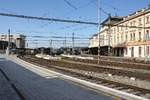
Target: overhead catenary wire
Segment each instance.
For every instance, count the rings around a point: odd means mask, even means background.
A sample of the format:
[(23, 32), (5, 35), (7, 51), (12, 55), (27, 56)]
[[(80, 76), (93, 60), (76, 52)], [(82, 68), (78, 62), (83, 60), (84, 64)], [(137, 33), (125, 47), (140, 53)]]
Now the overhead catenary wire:
[[(72, 31), (81, 31), (81, 30), (85, 30), (86, 29), (96, 28), (94, 25), (92, 26), (91, 25), (88, 25), (88, 26), (80, 26), (80, 27), (77, 27), (77, 26), (79, 26), (79, 24), (77, 25), (76, 24), (73, 24), (73, 25), (68, 25), (68, 26), (62, 27), (57, 29), (61, 29), (61, 30), (72, 30)], [(77, 27), (77, 28), (76, 27)]]
[(65, 2), (72, 8), (76, 10), (77, 8), (77, 7), (67, 0), (64, 0), (64, 2)]
[(76, 20), (72, 20), (62, 19), (52, 18), (44, 17), (30, 16), (22, 15), (7, 13), (0, 13), (0, 17), (1, 16), (16, 17), (19, 18), (30, 19), (41, 20), (45, 21), (43, 20), (47, 21), (51, 21), (60, 22), (73, 23), (86, 24), (92, 25), (96, 25), (99, 23), (93, 22), (82, 21)]
[[(44, 43), (42, 42), (47, 42), (48, 45), (50, 40), (45, 40), (42, 41), (38, 40), (28, 40), (27, 39), (28, 43), (32, 44), (36, 43), (40, 44), (41, 42)], [(63, 42), (66, 40), (56, 41), (58, 40), (51, 40), (52, 41), (53, 41), (53, 44), (65, 44)], [(75, 44), (89, 44), (89, 42), (75, 42)], [(72, 44), (72, 41), (67, 41), (66, 45), (67, 44)]]
[[(49, 39), (56, 42), (57, 42), (61, 41), (59, 42), (63, 41), (72, 42), (72, 40), (70, 38), (69, 40), (61, 39), (55, 40), (57, 39)], [(44, 42), (45, 41), (46, 42), (50, 40), (48, 39), (41, 40), (37, 39), (26, 39), (26, 41), (32, 41), (30, 42), (35, 41), (43, 41)], [(78, 40), (78, 42), (83, 42), (83, 40)], [(89, 42), (88, 40), (87, 42)]]
[[(33, 43), (29, 43), (32, 44), (41, 44), (38, 42), (31, 42)], [(86, 44), (90, 44), (88, 43), (74, 43), (77, 44), (81, 44), (85, 45)], [(63, 43), (53, 42), (55, 43), (52, 44), (65, 44)], [(71, 44), (73, 43), (69, 42), (65, 43), (67, 44), (73, 45)], [(47, 45), (49, 44), (48, 42)], [(46, 44), (45, 43), (45, 45), (46, 45)]]
[[(32, 35), (28, 36), (30, 35), (26, 36), (28, 37), (39, 38), (51, 38), (60, 39), (65, 38), (63, 39), (68, 38), (72, 39), (71, 38), (73, 37), (68, 37), (63, 36), (65, 37), (61, 36), (44, 36)], [(74, 37), (76, 39), (90, 39), (87, 37)]]
[(90, 26), (85, 26), (83, 27), (71, 29), (74, 31), (83, 30), (89, 28), (93, 28)]
[(108, 11), (107, 13), (102, 7), (98, 9), (102, 10), (100, 11), (102, 12), (106, 15), (109, 15)]
[[(91, 28), (91, 26), (84, 26), (80, 28), (79, 28), (70, 29), (74, 31), (81, 30), (89, 28)], [(79, 25), (72, 24), (74, 25), (69, 25), (64, 27), (58, 28), (61, 29), (69, 29), (73, 27), (77, 26)], [(106, 15), (109, 15), (109, 13), (102, 8), (98, 8)], [(92, 0), (92, 1), (93, 1), (94, 0)]]
[[(91, 0), (91, 1), (85, 4), (78, 7), (75, 8), (77, 9), (72, 10), (68, 13), (66, 14), (69, 15), (75, 11), (77, 11), (77, 10), (85, 7), (93, 2), (93, 0)], [(79, 16), (80, 19), (83, 17)], [(84, 18), (84, 20), (85, 20), (85, 19)]]
[[(56, 34), (58, 33), (47, 31), (42, 31), (32, 30), (28, 31), (24, 30), (14, 30), (14, 32), (19, 33), (19, 32), (26, 33), (41, 33), (39, 34), (43, 33), (46, 34), (44, 33), (51, 34)], [(60, 33), (58, 34), (62, 34), (64, 33)]]
[[(25, 34), (29, 33), (32, 34), (30, 33), (38, 34), (36, 33), (43, 34), (54, 34), (51, 36), (55, 36), (59, 34), (66, 34), (66, 32), (64, 33), (58, 33), (54, 32), (42, 31), (32, 30), (28, 31), (24, 30), (14, 30), (12, 31), (16, 33), (20, 33), (20, 32), (24, 34), (27, 33)], [(43, 35), (44, 36), (41, 35), (39, 35), (39, 38), (41, 36), (41, 38), (46, 38), (44, 37), (48, 38), (52, 35), (47, 36)], [(77, 32), (76, 34), (77, 34), (81, 36), (85, 36), (83, 38), (87, 37), (86, 36)], [(82, 30), (84, 30), (82, 29), (84, 28), (84, 29), (87, 28), (87, 27), (83, 27), (81, 30), (81, 28), (75, 30), (75, 31)], [(38, 37), (38, 35), (26, 35), (27, 37), (30, 36), (28, 37), (37, 36)], [(67, 33), (70, 34), (72, 33)], [(87, 38), (89, 38), (88, 36)], [(91, 32), (90, 31), (90, 33), (91, 33)], [(92, 32), (92, 34), (93, 34), (93, 33)]]
[[(98, 23), (94, 22), (79, 21), (78, 20), (76, 21), (77, 20), (72, 20), (60, 19), (52, 18), (40, 17), (32, 16), (20, 15), (16, 14), (4, 13), (0, 13), (0, 16), (17, 17), (18, 18), (31, 19), (38, 20), (53, 21), (59, 22), (74, 23), (85, 24), (94, 25), (98, 25)], [(150, 27), (144, 27), (136, 26), (132, 26), (120, 25), (114, 24), (116, 25), (110, 25), (113, 26), (121, 27), (136, 28), (146, 28), (144, 29), (148, 28), (149, 30)], [(109, 26), (109, 24), (100, 24), (104, 26)]]
[(77, 9), (72, 10), (65, 14), (64, 17), (66, 15), (70, 15), (71, 14), (75, 12), (73, 11), (76, 11), (85, 7), (89, 7), (87, 6), (95, 2), (95, 0), (91, 0), (85, 4), (78, 7), (77, 8)]
[[(102, 4), (114, 10), (115, 12), (115, 16), (117, 16), (117, 10), (118, 10), (120, 9), (112, 5), (102, 2)], [(102, 10), (102, 12), (103, 12), (103, 11)]]
[(107, 2), (102, 2), (103, 5), (113, 9), (113, 10), (117, 11), (121, 11), (126, 10), (131, 12), (132, 10), (133, 12), (133, 9), (125, 8), (120, 8), (116, 7), (111, 4), (105, 3)]
[(77, 24), (72, 24), (74, 25), (69, 25), (58, 28), (60, 30), (70, 29), (70, 28), (79, 26), (79, 24), (75, 25)]

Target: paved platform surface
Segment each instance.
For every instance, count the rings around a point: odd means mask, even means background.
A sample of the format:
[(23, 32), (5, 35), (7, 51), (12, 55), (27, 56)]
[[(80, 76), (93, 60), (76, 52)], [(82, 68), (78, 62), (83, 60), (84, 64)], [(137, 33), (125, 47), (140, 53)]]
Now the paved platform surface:
[[(49, 73), (47, 74), (41, 71), (41, 73), (39, 70), (38, 75), (36, 69), (32, 70), (34, 71), (29, 70), (29, 68), (26, 68), (15, 63), (11, 61), (5, 59), (5, 60), (0, 61), (0, 67), (8, 76), (11, 80), (17, 87), (19, 90), (24, 96), (26, 100), (121, 100), (118, 98), (116, 98), (103, 93), (97, 93), (84, 87), (82, 87), (66, 80), (63, 80), (58, 77), (60, 76), (58, 76), (53, 73)], [(2, 92), (1, 89), (0, 91)], [(14, 99), (9, 99), (12, 100)]]
[[(11, 86), (11, 85), (7, 80), (2, 73), (1, 71), (0, 73), (0, 100), (20, 100), (20, 99), (16, 93)], [(5, 59), (0, 58), (0, 63)]]

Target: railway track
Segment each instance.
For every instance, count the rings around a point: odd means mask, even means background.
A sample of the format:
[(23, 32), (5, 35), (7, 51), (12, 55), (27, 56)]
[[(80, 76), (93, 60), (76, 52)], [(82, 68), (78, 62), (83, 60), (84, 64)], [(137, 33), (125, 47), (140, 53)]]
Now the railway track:
[[(100, 66), (90, 65), (92, 64), (88, 65), (87, 63), (83, 63), (70, 61), (62, 60), (63, 61), (57, 60), (52, 60), (50, 61), (41, 59), (33, 57), (26, 57), (26, 59), (31, 59), (29, 60), (34, 59), (32, 60), (36, 59), (38, 60), (43, 64), (47, 66), (52, 65), (58, 66), (62, 66), (67, 68), (78, 69), (89, 71), (100, 73), (104, 73), (104, 72), (109, 74), (121, 76), (127, 77), (131, 78), (129, 77), (134, 77), (141, 80), (145, 80), (150, 81), (150, 74), (146, 73), (142, 73), (134, 71), (135, 72), (131, 71), (125, 70), (110, 68), (104, 66)], [(40, 61), (42, 60), (42, 62)]]
[[(77, 65), (76, 69), (74, 68), (72, 68), (64, 66), (57, 66), (51, 63), (54, 61), (50, 61), (36, 58), (26, 57), (24, 58), (22, 58), (22, 59), (31, 63), (33, 63), (43, 67), (43, 66), (47, 66), (47, 68), (51, 68), (50, 69), (58, 71), (62, 73), (68, 74), (72, 76), (77, 77), (81, 79), (87, 80), (92, 82), (106, 86), (112, 88), (122, 91), (130, 93), (136, 95), (148, 98), (150, 99), (150, 91), (149, 89), (145, 89), (134, 86), (129, 85), (121, 83), (108, 80), (97, 77), (94, 77), (88, 74), (84, 73), (80, 73), (81, 71), (85, 71), (85, 72), (89, 70), (86, 69), (87, 70), (80, 68), (82, 67), (78, 67)], [(56, 61), (55, 63), (57, 63)], [(92, 69), (88, 69), (90, 70)], [(97, 68), (96, 70), (98, 70)], [(73, 67), (73, 64), (72, 65)]]
[[(106, 59), (108, 60), (104, 59), (101, 59), (99, 63), (99, 65), (112, 66), (119, 67), (128, 68), (137, 69), (141, 69), (150, 70), (150, 64), (148, 63), (149, 64), (142, 63), (132, 62), (128, 61), (130, 62), (126, 61), (116, 61), (110, 60)], [(62, 57), (64, 60), (68, 60), (73, 61), (80, 62), (93, 64), (97, 64), (97, 60), (93, 59), (95, 60), (80, 59), (75, 58), (77, 59), (75, 59), (73, 58)]]
[[(129, 63), (142, 64), (150, 64), (150, 61), (146, 61), (145, 63), (144, 59), (130, 58), (119, 57), (111, 56), (101, 56), (100, 58), (103, 60), (107, 60), (115, 62), (125, 62)], [(93, 57), (95, 60), (99, 58), (98, 57), (97, 55), (84, 55), (84, 54), (81, 56), (86, 57)]]

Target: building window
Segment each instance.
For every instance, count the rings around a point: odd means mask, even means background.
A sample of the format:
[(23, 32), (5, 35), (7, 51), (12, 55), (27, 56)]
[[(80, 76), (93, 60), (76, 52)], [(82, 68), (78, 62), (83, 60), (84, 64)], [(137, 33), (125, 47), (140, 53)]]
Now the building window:
[(135, 33), (133, 33), (133, 40), (135, 40)]
[(123, 34), (121, 34), (121, 39), (123, 42)]
[(140, 17), (139, 20), (139, 25), (142, 25), (142, 21)]
[(142, 40), (141, 33), (140, 31), (139, 33), (139, 41), (141, 41)]
[(134, 47), (131, 47), (131, 57), (134, 57)]
[(146, 30), (146, 33), (144, 35), (144, 40), (149, 40), (150, 36), (149, 38), (149, 30)]
[(146, 24), (150, 23), (149, 22), (149, 16), (147, 16), (146, 19)]
[(127, 42), (128, 35), (126, 33), (126, 40)]
[(146, 40), (149, 40), (149, 30), (146, 30)]
[(140, 46), (139, 48), (139, 57), (141, 57), (142, 52), (142, 48)]
[(121, 27), (121, 31), (123, 31), (123, 27)]
[(119, 27), (117, 27), (117, 31), (119, 32)]
[(147, 54), (148, 56), (150, 53), (150, 47), (148, 45), (147, 48), (147, 52), (146, 50)]
[(5, 35), (0, 35), (3, 37), (5, 37)]
[(114, 28), (114, 34), (116, 34), (116, 28)]
[(130, 40), (132, 40), (132, 32), (130, 35)]
[(12, 38), (14, 36), (12, 35), (8, 35)]
[(109, 32), (114, 33), (114, 30), (112, 29), (109, 30), (111, 31)]
[(137, 25), (136, 24), (136, 21), (133, 21), (133, 26)]
[(132, 22), (130, 22), (130, 26), (132, 26)]
[(128, 53), (128, 48), (124, 49), (126, 50), (126, 56)]
[(114, 43), (116, 43), (116, 40), (114, 35)]
[(124, 26), (126, 26), (125, 28), (127, 31), (128, 28), (127, 24)]

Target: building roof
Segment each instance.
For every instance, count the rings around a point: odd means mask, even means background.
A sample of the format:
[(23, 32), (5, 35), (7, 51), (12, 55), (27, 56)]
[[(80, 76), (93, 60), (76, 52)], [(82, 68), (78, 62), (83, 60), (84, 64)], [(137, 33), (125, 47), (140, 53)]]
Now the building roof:
[(94, 34), (90, 37), (92, 38), (88, 38), (91, 39), (99, 34)]
[[(109, 16), (108, 18), (104, 20), (101, 24), (103, 26), (110, 24), (112, 25), (119, 22), (123, 20), (124, 17), (120, 17), (116, 16), (113, 17)], [(109, 23), (109, 21), (110, 21), (110, 22)]]
[(117, 25), (130, 20), (140, 16), (144, 15), (148, 13), (150, 13), (150, 5), (142, 9), (136, 11), (132, 13), (125, 17), (124, 18), (123, 20), (115, 24)]
[[(150, 5), (148, 5), (148, 6), (142, 9), (136, 11), (128, 15), (129, 16), (123, 16), (125, 17), (121, 16), (123, 17), (115, 16), (112, 17), (111, 15), (109, 16), (101, 23), (102, 27), (107, 26), (110, 24), (111, 25), (117, 25), (129, 20), (137, 17), (150, 12)], [(95, 36), (97, 36), (97, 34), (96, 34), (92, 35), (93, 36), (89, 39), (91, 39)]]

